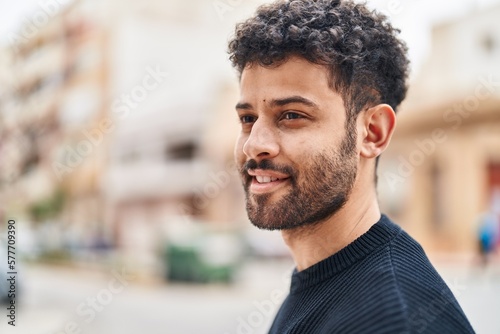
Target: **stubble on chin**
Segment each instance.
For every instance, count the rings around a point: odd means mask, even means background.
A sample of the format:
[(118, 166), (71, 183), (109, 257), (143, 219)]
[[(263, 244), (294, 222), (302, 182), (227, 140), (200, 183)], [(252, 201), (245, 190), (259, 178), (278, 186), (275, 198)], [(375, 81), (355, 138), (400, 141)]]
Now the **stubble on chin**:
[[(249, 188), (245, 188), (247, 201), (246, 205), (248, 216), (253, 225), (261, 229), (272, 230), (290, 230), (305, 226), (311, 227), (319, 224), (334, 215), (344, 206), (348, 199), (356, 176), (356, 167), (353, 161), (340, 156), (332, 158), (325, 155), (320, 155), (313, 159), (307, 168), (308, 172), (303, 174), (301, 183), (297, 181), (301, 179), (299, 175), (295, 173), (298, 178), (291, 179), (286, 193), (274, 201), (271, 194), (250, 194)], [(324, 181), (318, 184), (318, 180)]]

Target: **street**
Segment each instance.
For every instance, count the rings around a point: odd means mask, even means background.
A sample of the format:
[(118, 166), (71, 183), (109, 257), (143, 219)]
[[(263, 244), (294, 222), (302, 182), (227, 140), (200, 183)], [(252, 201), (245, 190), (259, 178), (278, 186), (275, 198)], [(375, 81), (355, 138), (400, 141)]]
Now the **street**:
[[(283, 260), (248, 263), (243, 270), (237, 283), (230, 286), (218, 285), (190, 285), (135, 281), (125, 271), (119, 268), (106, 272), (39, 265), (26, 266), (20, 276), (20, 295), (16, 311), (16, 328), (7, 325), (8, 318), (3, 315), (0, 327), (0, 333), (38, 334), (111, 333), (130, 334), (134, 333), (163, 334), (208, 334), (265, 333), (278, 306), (288, 290), (287, 278), (292, 268), (292, 262)], [(469, 270), (456, 266), (443, 265), (437, 267), (454, 292), (478, 334), (500, 333), (500, 320), (497, 313), (500, 308), (500, 267), (488, 268), (484, 271), (479, 269)], [(2, 305), (2, 313), (7, 314), (6, 308)]]

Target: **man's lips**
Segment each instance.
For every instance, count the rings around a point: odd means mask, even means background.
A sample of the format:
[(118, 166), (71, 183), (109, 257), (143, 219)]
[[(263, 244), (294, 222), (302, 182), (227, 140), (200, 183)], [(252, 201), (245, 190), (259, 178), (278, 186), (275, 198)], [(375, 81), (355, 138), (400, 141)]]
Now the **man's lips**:
[(290, 177), (289, 175), (274, 171), (270, 170), (255, 169), (253, 170), (248, 170), (247, 172), (249, 176), (250, 176), (259, 183), (267, 183), (287, 179)]
[(289, 175), (270, 170), (254, 169), (256, 170), (247, 170), (248, 175), (252, 178), (249, 189), (251, 193), (260, 194), (271, 192), (276, 190), (280, 187), (287, 182), (290, 177)]

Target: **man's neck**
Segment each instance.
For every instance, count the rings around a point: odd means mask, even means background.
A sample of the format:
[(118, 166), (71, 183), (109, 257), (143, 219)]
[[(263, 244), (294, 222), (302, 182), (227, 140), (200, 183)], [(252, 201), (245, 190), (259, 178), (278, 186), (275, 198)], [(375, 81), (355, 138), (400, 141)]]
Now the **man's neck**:
[(305, 226), (289, 230), (282, 230), (282, 236), (285, 242), (290, 249), (298, 270), (300, 271), (305, 269), (336, 253), (348, 245), (370, 229), (380, 218), (381, 214), (375, 194), (356, 194), (352, 193), (350, 198), (356, 198), (356, 202), (348, 201), (343, 208), (328, 219), (314, 226)]

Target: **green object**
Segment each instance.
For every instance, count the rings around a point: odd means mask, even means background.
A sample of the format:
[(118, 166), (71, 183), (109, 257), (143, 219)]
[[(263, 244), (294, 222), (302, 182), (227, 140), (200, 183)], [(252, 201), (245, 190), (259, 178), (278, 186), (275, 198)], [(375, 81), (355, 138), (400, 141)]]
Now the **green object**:
[(175, 245), (171, 244), (166, 247), (166, 253), (167, 271), (166, 276), (168, 280), (173, 281), (200, 283), (206, 283), (219, 282), (230, 283), (232, 280), (236, 265), (237, 264), (216, 265), (208, 263), (204, 260), (198, 247), (194, 245)]
[(65, 200), (65, 195), (62, 191), (58, 190), (51, 196), (45, 199), (39, 201), (33, 204), (29, 207), (29, 211), (32, 218), (36, 221), (41, 221), (55, 217), (61, 212), (64, 206)]

